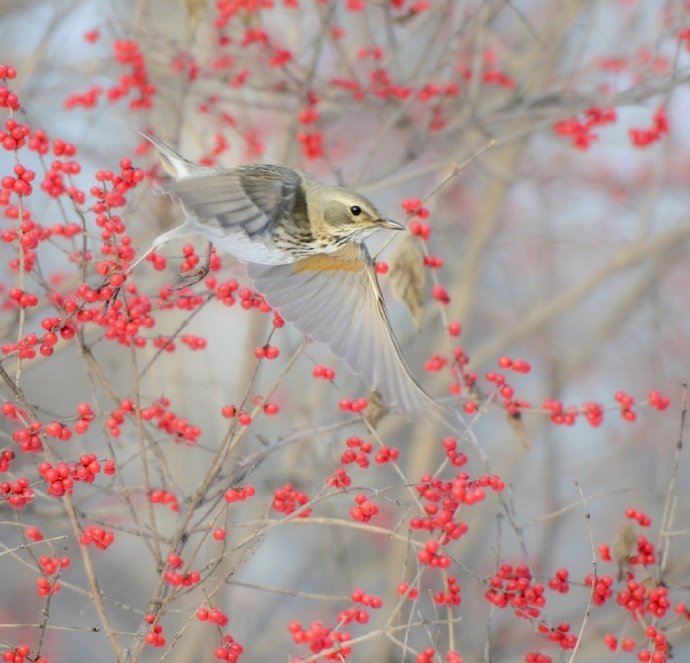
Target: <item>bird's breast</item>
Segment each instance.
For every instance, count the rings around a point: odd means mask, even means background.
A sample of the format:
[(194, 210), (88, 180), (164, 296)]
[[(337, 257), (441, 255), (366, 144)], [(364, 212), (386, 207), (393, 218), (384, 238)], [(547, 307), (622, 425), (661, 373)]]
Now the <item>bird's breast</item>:
[(312, 271), (333, 271), (360, 272), (367, 268), (368, 263), (366, 255), (360, 246), (355, 244), (347, 244), (330, 253), (317, 253), (301, 259), (295, 262), (293, 266), (293, 272), (298, 273)]

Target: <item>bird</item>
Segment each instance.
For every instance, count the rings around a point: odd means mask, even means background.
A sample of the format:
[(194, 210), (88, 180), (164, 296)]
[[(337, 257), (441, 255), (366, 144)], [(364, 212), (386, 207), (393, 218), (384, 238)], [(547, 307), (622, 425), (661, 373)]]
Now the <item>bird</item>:
[(140, 133), (155, 146), (163, 168), (170, 177), (161, 186), (162, 191), (179, 204), (187, 217), (181, 224), (157, 237), (150, 248), (132, 265), (131, 270), (149, 254), (175, 239), (191, 233), (203, 236), (219, 250), (233, 256), (245, 265), (247, 277), (269, 305), (310, 339), (323, 343), (374, 391), (378, 392), (388, 407), (408, 415), (439, 407), (413, 377), (393, 332), (371, 256), (364, 243), (365, 239), (378, 230), (404, 231), (403, 225), (382, 215), (370, 200), (350, 188), (324, 184), (302, 170), (285, 166), (262, 164), (226, 168), (201, 166), (187, 159), (149, 132)]

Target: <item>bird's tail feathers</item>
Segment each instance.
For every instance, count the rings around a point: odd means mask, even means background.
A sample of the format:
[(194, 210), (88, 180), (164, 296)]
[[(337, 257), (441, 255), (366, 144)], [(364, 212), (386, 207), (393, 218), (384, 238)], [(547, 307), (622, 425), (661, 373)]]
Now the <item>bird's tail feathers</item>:
[(188, 177), (192, 174), (195, 164), (182, 156), (169, 146), (153, 135), (145, 131), (138, 130), (141, 135), (152, 143), (158, 151), (161, 164), (166, 172), (172, 177), (177, 179)]

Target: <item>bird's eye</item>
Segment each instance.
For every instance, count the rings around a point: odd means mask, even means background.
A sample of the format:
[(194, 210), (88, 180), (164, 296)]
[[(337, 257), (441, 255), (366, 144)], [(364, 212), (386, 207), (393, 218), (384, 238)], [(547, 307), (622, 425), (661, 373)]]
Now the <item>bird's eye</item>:
[(360, 207), (355, 205), (350, 207), (350, 211), (353, 216), (357, 216), (361, 214), (362, 210)]

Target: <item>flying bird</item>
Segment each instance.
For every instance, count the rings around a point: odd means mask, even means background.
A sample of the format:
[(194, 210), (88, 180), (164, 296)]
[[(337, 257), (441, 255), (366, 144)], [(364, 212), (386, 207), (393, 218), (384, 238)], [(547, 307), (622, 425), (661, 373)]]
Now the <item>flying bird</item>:
[(404, 226), (382, 216), (371, 201), (349, 188), (322, 184), (311, 175), (298, 169), (274, 165), (253, 165), (231, 168), (205, 167), (190, 161), (149, 133), (142, 133), (158, 150), (162, 165), (170, 176), (161, 189), (183, 207), (186, 217), (181, 225), (159, 236), (148, 251), (134, 264), (172, 240), (190, 233), (202, 235), (219, 250), (232, 255), (245, 264), (247, 276), (269, 305), (305, 335), (328, 346), (332, 353), (345, 361), (353, 373), (360, 375), (369, 389), (378, 391), (387, 406), (410, 413), (439, 408), (413, 378), (392, 330), (371, 257), (363, 241), (377, 230), (403, 230)]

